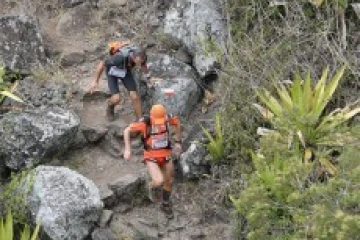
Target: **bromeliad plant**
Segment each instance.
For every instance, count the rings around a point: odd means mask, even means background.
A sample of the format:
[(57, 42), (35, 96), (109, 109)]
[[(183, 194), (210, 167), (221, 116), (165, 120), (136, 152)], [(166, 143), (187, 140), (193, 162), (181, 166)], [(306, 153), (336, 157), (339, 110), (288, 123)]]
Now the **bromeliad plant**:
[(3, 78), (4, 78), (5, 74), (5, 70), (4, 66), (0, 66), (0, 104), (6, 96), (14, 100), (19, 102), (23, 102), (23, 100), (17, 96), (12, 93), (13, 88), (17, 86), (15, 85), (12, 86), (14, 87), (9, 87), (6, 83)]
[(273, 95), (265, 89), (261, 89), (257, 91), (257, 95), (265, 107), (254, 103), (254, 105), (260, 112), (264, 118), (272, 123), (273, 129), (259, 129), (258, 133), (269, 142), (274, 141), (283, 145), (281, 149), (287, 149), (291, 151), (296, 151), (302, 155), (305, 163), (314, 160), (319, 162), (321, 166), (325, 168), (330, 175), (336, 175), (336, 168), (329, 159), (328, 147), (342, 146), (356, 140), (356, 136), (345, 126), (346, 122), (360, 112), (359, 100), (341, 109), (336, 109), (327, 115), (323, 116), (324, 110), (336, 89), (345, 69), (345, 65), (339, 69), (327, 84), (329, 68), (324, 69), (321, 78), (313, 88), (310, 72), (308, 71), (304, 80), (297, 73), (293, 82), (288, 87), (283, 83), (275, 83), (276, 94)]
[[(14, 233), (13, 218), (10, 210), (7, 212), (5, 223), (3, 219), (0, 219), (0, 239), (3, 240), (13, 240), (15, 235)], [(37, 224), (31, 236), (30, 230), (30, 226), (26, 225), (21, 233), (20, 238), (20, 240), (36, 240), (39, 232), (40, 226), (41, 225)]]
[(200, 125), (204, 133), (210, 142), (206, 144), (206, 147), (210, 154), (214, 163), (217, 163), (223, 159), (225, 155), (224, 145), (223, 138), (223, 130), (221, 124), (220, 115), (217, 113), (215, 117), (215, 136), (211, 136), (213, 135), (206, 129), (202, 126)]

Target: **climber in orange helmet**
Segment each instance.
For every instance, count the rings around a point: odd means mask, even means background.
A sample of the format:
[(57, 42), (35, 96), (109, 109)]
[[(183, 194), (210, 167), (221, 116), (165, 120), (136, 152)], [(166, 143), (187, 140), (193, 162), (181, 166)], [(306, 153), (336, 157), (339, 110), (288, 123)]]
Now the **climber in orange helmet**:
[[(125, 141), (124, 158), (128, 161), (131, 157), (130, 132), (140, 132), (141, 134), (144, 147), (144, 161), (151, 179), (149, 186), (149, 196), (150, 200), (155, 201), (161, 200), (161, 209), (169, 219), (173, 218), (172, 206), (170, 201), (170, 197), (174, 175), (174, 165), (172, 159), (172, 148), (178, 156), (181, 151), (181, 133), (180, 122), (178, 118), (169, 114), (167, 114), (164, 106), (160, 104), (152, 105), (149, 115), (145, 115), (142, 119), (129, 125), (124, 131), (124, 143)], [(171, 139), (170, 126), (174, 127), (175, 139), (175, 143), (173, 146)]]

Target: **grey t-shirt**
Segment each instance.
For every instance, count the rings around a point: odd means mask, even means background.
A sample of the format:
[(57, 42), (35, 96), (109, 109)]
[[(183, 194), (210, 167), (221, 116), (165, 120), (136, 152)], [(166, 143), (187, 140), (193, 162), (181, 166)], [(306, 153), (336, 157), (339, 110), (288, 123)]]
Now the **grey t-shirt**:
[(128, 57), (123, 56), (123, 54), (119, 53), (118, 53), (111, 56), (107, 59), (105, 61), (105, 65), (108, 71), (110, 67), (115, 66), (121, 69), (128, 69), (129, 67), (128, 68), (129, 61)]

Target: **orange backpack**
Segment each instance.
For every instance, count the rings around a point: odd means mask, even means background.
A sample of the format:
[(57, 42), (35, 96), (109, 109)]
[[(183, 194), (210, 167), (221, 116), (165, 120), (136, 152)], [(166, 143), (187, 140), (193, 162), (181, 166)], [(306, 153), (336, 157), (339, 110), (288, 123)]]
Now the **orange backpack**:
[(126, 46), (130, 45), (131, 41), (130, 40), (126, 40), (124, 41), (117, 41), (111, 42), (108, 44), (109, 50), (110, 53), (113, 54), (117, 52), (122, 48)]
[(144, 149), (148, 151), (150, 150), (171, 149), (170, 130), (168, 118), (170, 117), (168, 114), (166, 121), (163, 125), (151, 125), (150, 120), (150, 116), (145, 115), (142, 120), (146, 125), (146, 131), (145, 136), (142, 136), (142, 140), (144, 147)]

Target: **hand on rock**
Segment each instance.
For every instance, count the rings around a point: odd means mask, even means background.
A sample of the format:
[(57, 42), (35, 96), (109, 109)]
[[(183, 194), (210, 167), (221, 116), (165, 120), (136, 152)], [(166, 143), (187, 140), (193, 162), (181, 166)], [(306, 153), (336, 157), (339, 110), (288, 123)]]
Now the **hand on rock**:
[(182, 145), (179, 143), (175, 143), (174, 148), (174, 153), (177, 157), (181, 157), (180, 156), (182, 152)]

